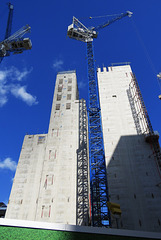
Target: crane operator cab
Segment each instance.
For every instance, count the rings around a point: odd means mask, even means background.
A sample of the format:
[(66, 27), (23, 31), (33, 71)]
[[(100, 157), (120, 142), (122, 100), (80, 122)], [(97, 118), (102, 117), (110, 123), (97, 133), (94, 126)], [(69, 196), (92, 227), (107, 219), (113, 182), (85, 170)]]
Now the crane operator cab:
[(97, 34), (96, 31), (89, 30), (87, 29), (88, 30), (78, 27), (80, 28), (76, 28), (75, 29), (74, 24), (72, 24), (68, 26), (67, 36), (71, 38), (85, 42), (87, 41), (87, 39), (93, 40), (91, 39), (96, 38), (97, 38)]
[(97, 38), (98, 33), (93, 29), (95, 28), (91, 28), (91, 29), (84, 26), (78, 19), (73, 16), (73, 22), (72, 24), (68, 26), (67, 35), (67, 36), (76, 40), (79, 40), (84, 42), (93, 41), (93, 38)]

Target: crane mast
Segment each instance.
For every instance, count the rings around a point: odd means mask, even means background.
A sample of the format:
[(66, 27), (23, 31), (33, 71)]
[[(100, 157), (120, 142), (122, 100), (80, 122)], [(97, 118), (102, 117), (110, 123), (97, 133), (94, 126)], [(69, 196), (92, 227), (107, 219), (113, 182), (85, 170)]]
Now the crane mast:
[(88, 118), (89, 140), (89, 150), (90, 172), (90, 192), (91, 196), (92, 224), (93, 226), (102, 227), (104, 226), (107, 227), (110, 225), (110, 214), (108, 210), (107, 203), (109, 200), (108, 194), (107, 179), (105, 159), (104, 145), (103, 138), (102, 127), (101, 116), (101, 112), (99, 100), (99, 95), (97, 83), (97, 77), (96, 75), (93, 46), (93, 42), (87, 42), (87, 50), (88, 72), (88, 81), (89, 95)]
[(87, 50), (87, 55), (88, 77), (88, 89), (89, 93), (88, 106), (88, 114), (89, 148), (89, 154), (90, 176), (90, 185), (91, 207), (92, 225), (98, 227), (108, 227), (111, 225), (110, 216), (110, 212), (108, 208), (107, 202), (109, 201), (108, 190), (107, 178), (104, 147), (102, 127), (101, 112), (99, 99), (99, 95), (94, 55), (93, 43), (93, 39), (98, 37), (98, 30), (101, 29), (126, 16), (130, 16), (133, 14), (128, 11), (108, 21), (103, 24), (96, 27), (88, 28), (83, 25), (77, 18), (73, 17), (73, 22), (68, 28), (67, 34), (70, 38), (81, 41), (86, 42)]
[(6, 40), (11, 34), (12, 23), (13, 15), (13, 5), (10, 3), (8, 3), (9, 11), (7, 25), (6, 29), (5, 38)]

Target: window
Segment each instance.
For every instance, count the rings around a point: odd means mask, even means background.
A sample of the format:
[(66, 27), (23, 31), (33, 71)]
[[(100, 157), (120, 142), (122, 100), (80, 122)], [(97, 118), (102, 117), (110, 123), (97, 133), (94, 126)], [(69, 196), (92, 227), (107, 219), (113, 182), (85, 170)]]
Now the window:
[(56, 104), (56, 110), (60, 110), (60, 104)]
[(70, 109), (71, 107), (71, 103), (66, 103), (66, 109)]
[(29, 139), (34, 137), (32, 136), (34, 135), (32, 135), (28, 136)]
[(41, 144), (45, 142), (45, 136), (39, 136), (38, 139), (38, 144)]
[(62, 96), (62, 95), (57, 94), (57, 101), (60, 101)]
[(59, 79), (59, 84), (62, 84), (63, 83), (63, 79)]
[(58, 92), (62, 92), (62, 86), (58, 86)]
[(49, 207), (49, 213), (48, 217), (50, 217), (51, 213), (51, 204)]
[(71, 94), (67, 94), (67, 100), (71, 100)]
[(72, 83), (72, 78), (69, 78), (68, 81), (68, 83)]
[(51, 158), (51, 154), (52, 150), (49, 150), (49, 160)]
[(43, 217), (44, 211), (45, 206), (43, 204), (42, 207), (41, 218)]
[(68, 86), (68, 91), (71, 91), (72, 90), (72, 86)]

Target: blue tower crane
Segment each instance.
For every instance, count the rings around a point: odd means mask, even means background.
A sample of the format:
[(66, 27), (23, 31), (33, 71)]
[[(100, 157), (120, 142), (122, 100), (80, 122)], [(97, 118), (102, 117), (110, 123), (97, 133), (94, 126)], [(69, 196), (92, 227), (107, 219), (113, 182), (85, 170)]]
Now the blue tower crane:
[(2, 59), (7, 56), (10, 56), (10, 53), (17, 54), (21, 53), (25, 50), (31, 49), (32, 48), (32, 44), (30, 39), (28, 38), (22, 38), (24, 34), (30, 31), (31, 27), (28, 25), (25, 26), (20, 29), (12, 35), (11, 34), (12, 25), (13, 13), (13, 5), (10, 3), (8, 3), (9, 11), (7, 23), (6, 31), (4, 40), (0, 42), (0, 64), (2, 60)]
[(88, 118), (89, 140), (89, 154), (90, 176), (90, 183), (91, 205), (92, 225), (98, 227), (108, 227), (111, 225), (110, 218), (110, 214), (107, 203), (109, 201), (108, 192), (107, 179), (106, 168), (104, 147), (102, 127), (101, 117), (101, 113), (98, 88), (97, 79), (94, 56), (93, 43), (93, 39), (98, 37), (98, 30), (99, 30), (108, 26), (116, 21), (121, 19), (126, 16), (131, 17), (132, 13), (128, 11), (125, 13), (121, 14), (114, 18), (98, 26), (90, 28), (85, 27), (77, 18), (73, 17), (73, 23), (68, 26), (67, 36), (73, 39), (81, 41), (86, 42), (87, 50), (88, 79), (89, 102), (88, 111)]

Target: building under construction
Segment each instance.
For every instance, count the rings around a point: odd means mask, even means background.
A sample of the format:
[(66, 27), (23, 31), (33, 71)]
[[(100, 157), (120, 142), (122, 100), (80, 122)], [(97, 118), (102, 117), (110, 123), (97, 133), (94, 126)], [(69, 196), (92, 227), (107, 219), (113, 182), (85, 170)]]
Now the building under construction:
[[(13, 184), (6, 214), (6, 218), (59, 223), (78, 225), (91, 225), (91, 200), (89, 174), (90, 175), (88, 160), (89, 151), (88, 142), (88, 126), (86, 104), (85, 100), (79, 100), (76, 75), (76, 71), (58, 72), (56, 82), (48, 134), (28, 135), (25, 136), (16, 173)], [(102, 122), (103, 135), (106, 164), (108, 194), (110, 206), (110, 227), (114, 228), (134, 230), (161, 232), (161, 158), (160, 149), (158, 141), (159, 135), (153, 131), (148, 114), (146, 110), (138, 84), (134, 74), (132, 72), (130, 65), (126, 65), (109, 67), (107, 70), (104, 66), (103, 71), (98, 67), (97, 73)], [(101, 205), (101, 201), (95, 204)]]
[(37, 221), (45, 221), (58, 223), (88, 225), (88, 211), (89, 207), (88, 192), (88, 170), (87, 137), (87, 119), (86, 104), (84, 100), (79, 100), (77, 83), (75, 71), (64, 72), (58, 73), (56, 81), (48, 134), (30, 135), (25, 136), (15, 177), (7, 210), (6, 218), (23, 219)]
[(124, 65), (122, 66), (112, 66), (107, 69), (104, 67), (102, 72), (100, 68), (98, 71), (98, 81), (100, 102), (102, 117), (102, 124), (104, 140), (105, 153), (107, 172), (109, 199), (110, 202), (119, 203), (121, 210), (121, 215), (111, 213), (111, 223), (113, 227), (150, 231), (161, 231), (161, 208), (160, 204), (161, 196), (161, 159), (160, 148), (158, 142), (158, 134), (153, 131), (147, 111), (135, 76), (132, 72), (130, 65)]

